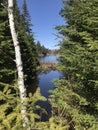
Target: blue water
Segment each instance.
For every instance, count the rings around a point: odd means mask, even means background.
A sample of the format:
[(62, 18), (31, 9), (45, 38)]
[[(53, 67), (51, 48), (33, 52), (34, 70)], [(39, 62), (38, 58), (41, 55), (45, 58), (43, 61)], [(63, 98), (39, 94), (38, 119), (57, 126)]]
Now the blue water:
[(43, 96), (48, 97), (49, 96), (49, 92), (47, 91), (54, 89), (54, 86), (53, 79), (58, 78), (62, 78), (63, 76), (63, 74), (57, 71), (52, 71), (54, 70), (51, 71), (47, 72), (49, 71), (41, 72), (38, 77), (39, 79), (39, 85), (41, 93)]
[[(48, 99), (49, 95), (50, 95), (49, 90), (53, 90), (55, 86), (54, 85), (53, 80), (59, 78), (57, 79), (62, 78), (63, 78), (63, 74), (60, 72), (56, 70), (55, 71), (53, 70), (49, 71), (46, 71), (40, 72), (38, 76), (39, 82), (38, 86), (40, 87), (40, 91), (42, 95)], [(51, 115), (51, 106), (48, 101), (48, 100), (44, 102), (42, 101), (38, 101), (38, 105), (39, 105), (44, 108), (45, 108), (46, 112), (47, 110), (48, 115), (42, 114), (42, 116), (41, 120), (43, 121), (47, 121)], [(58, 62), (58, 58), (54, 55), (52, 55), (50, 56), (42, 57), (40, 60), (40, 62)]]
[(42, 57), (40, 58), (40, 62), (58, 62), (58, 57), (54, 55), (50, 55), (48, 56)]
[[(52, 71), (46, 71), (39, 73), (38, 77), (39, 81), (39, 85), (41, 92), (42, 95), (46, 97), (50, 96), (49, 95), (49, 92), (48, 91), (54, 88), (53, 79), (58, 78), (58, 79), (63, 77), (63, 74), (61, 72), (54, 70), (56, 71), (50, 70)], [(49, 55), (51, 56), (46, 56), (41, 58), (40, 61), (41, 62), (58, 62), (58, 57), (55, 55)]]

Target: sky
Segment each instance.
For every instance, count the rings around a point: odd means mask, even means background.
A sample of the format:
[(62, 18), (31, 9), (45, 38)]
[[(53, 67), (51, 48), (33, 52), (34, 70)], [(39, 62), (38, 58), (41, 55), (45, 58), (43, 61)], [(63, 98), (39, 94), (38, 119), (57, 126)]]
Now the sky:
[[(63, 19), (59, 14), (60, 11), (63, 6), (62, 1), (63, 0), (27, 0), (27, 5), (28, 9), (31, 19), (32, 25), (33, 23), (32, 32), (34, 32), (34, 37), (35, 41), (40, 41), (41, 44), (45, 46), (45, 47), (50, 49), (54, 49), (58, 48), (57, 45), (59, 41), (59, 40), (56, 35), (57, 34), (57, 30), (53, 29), (58, 25), (62, 25), (66, 23), (64, 21)], [(18, 0), (19, 4), (20, 9), (22, 6), (22, 4), (23, 0)]]

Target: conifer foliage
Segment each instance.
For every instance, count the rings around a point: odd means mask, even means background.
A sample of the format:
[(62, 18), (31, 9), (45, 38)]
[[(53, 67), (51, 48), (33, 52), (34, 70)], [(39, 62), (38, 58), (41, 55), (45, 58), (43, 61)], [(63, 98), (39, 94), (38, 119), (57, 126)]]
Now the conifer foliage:
[(31, 84), (32, 79), (34, 79), (36, 75), (36, 67), (38, 63), (36, 47), (33, 36), (33, 33), (31, 31), (31, 23), (29, 13), (27, 9), (27, 5), (25, 0), (23, 3), (23, 8), (25, 5), (25, 9), (24, 7), (21, 13), (20, 12), (20, 11), (16, 2), (14, 3), (15, 7), (14, 6), (15, 10), (15, 17), (16, 21), (15, 19), (16, 25), (15, 23), (18, 34), (18, 36), (20, 44), (21, 52), (22, 56), (23, 64), (25, 79), (25, 83), (28, 88), (29, 84)]
[(66, 0), (68, 1), (63, 1), (64, 7), (61, 11), (60, 13), (62, 17), (66, 20), (66, 25), (58, 26), (56, 28), (59, 32), (59, 34), (63, 37), (60, 46), (61, 44), (60, 53), (60, 64), (59, 69), (66, 73), (66, 80), (56, 81), (55, 83), (57, 88), (56, 88), (53, 93), (52, 91), (53, 97), (51, 97), (51, 101), (53, 106), (53, 113), (57, 115), (57, 119), (61, 118), (62, 125), (65, 124), (69, 124), (69, 126), (73, 128), (70, 129), (81, 130), (85, 129), (88, 130), (97, 130), (98, 126), (98, 44), (98, 11), (98, 1), (96, 0)]
[(15, 27), (14, 12), (13, 14), (14, 10), (14, 5), (13, 7), (14, 3), (13, 0), (8, 0), (8, 15), (10, 30), (14, 46), (15, 52), (15, 60), (17, 69), (18, 81), (18, 86), (20, 98), (21, 106), (20, 104), (21, 110), (21, 115), (20, 113), (22, 120), (22, 126), (25, 128), (27, 126), (28, 118), (26, 114), (27, 105), (26, 101), (26, 97), (27, 93), (26, 88), (24, 84), (24, 80), (23, 65), (21, 56), (20, 45), (18, 39), (18, 38)]
[(31, 20), (28, 10), (26, 0), (23, 1), (22, 9), (23, 11), (22, 12), (22, 16), (24, 21), (24, 25), (27, 33), (31, 33), (31, 29), (32, 23), (31, 25)]
[[(41, 98), (39, 91), (39, 89), (35, 94), (35, 96), (31, 94), (28, 94), (28, 99), (26, 96), (25, 98), (27, 105), (28, 111), (25, 112), (25, 113), (28, 118), (28, 124), (23, 129), (23, 121), (21, 117), (21, 102), (19, 89), (17, 83), (19, 81), (18, 79), (16, 65), (15, 55), (14, 48), (9, 26), (8, 18), (7, 5), (6, 0), (1, 0), (0, 3), (0, 109), (1, 107), (0, 112), (1, 116), (0, 117), (0, 129), (3, 130), (5, 129), (6, 130), (26, 129), (27, 130), (29, 124), (30, 128), (32, 126), (30, 125), (31, 123), (33, 128), (35, 118), (39, 118), (40, 117), (36, 114), (35, 113), (35, 108), (37, 109), (35, 104), (39, 98), (40, 100)], [(21, 55), (23, 63), (23, 67), (25, 82), (25, 86), (30, 87), (34, 87), (32, 82), (30, 82), (31, 80), (35, 78), (36, 72), (36, 66), (38, 62), (37, 60), (36, 53), (36, 47), (34, 41), (33, 34), (30, 32), (29, 34), (29, 30), (27, 32), (27, 28), (25, 28), (27, 21), (25, 22), (23, 18), (23, 14), (21, 14), (19, 9), (17, 5), (17, 1), (15, 0), (14, 1), (14, 8), (13, 8), (15, 27), (17, 34), (20, 46)], [(28, 29), (31, 29), (29, 27), (28, 25)], [(40, 108), (37, 105), (38, 109)], [(31, 108), (32, 105), (32, 110)], [(31, 107), (30, 105), (31, 103)]]
[[(65, 73), (65, 78), (60, 80), (56, 79), (54, 82), (55, 88), (51, 93), (49, 100), (51, 104), (52, 110), (52, 117), (46, 122), (36, 122), (35, 120), (41, 118), (37, 113), (36, 115), (36, 110), (42, 109), (35, 103), (39, 100), (47, 100), (41, 96), (39, 88), (34, 94), (29, 93), (25, 99), (27, 104), (27, 110), (25, 113), (28, 118), (27, 126), (23, 129), (23, 122), (21, 116), (21, 105), (20, 94), (17, 83), (18, 81), (17, 71), (15, 63), (15, 55), (13, 43), (11, 36), (8, 19), (7, 6), (6, 0), (0, 0), (0, 130), (27, 130), (29, 125), (29, 129), (56, 130), (98, 130), (98, 0), (63, 0), (63, 4), (64, 6), (59, 14), (64, 18), (66, 24), (61, 26), (57, 26), (56, 28), (62, 38), (60, 44), (60, 63), (57, 68)], [(23, 0), (22, 11), (18, 8), (17, 1), (18, 0), (14, 0), (14, 11), (15, 27), (19, 41), (20, 47), (21, 56), (23, 64), (23, 68), (25, 83), (24, 81), (26, 87), (34, 87), (32, 82), (36, 75), (36, 67), (38, 63), (38, 54), (41, 46), (38, 41), (36, 46), (34, 40), (32, 30), (32, 26), (31, 21), (28, 10), (26, 0)], [(44, 45), (41, 53), (45, 52), (45, 54), (50, 50), (45, 50)]]
[(15, 58), (14, 53), (14, 48), (13, 46), (10, 32), (8, 20), (7, 10), (1, 5), (4, 4), (5, 4), (5, 0), (1, 0), (0, 3), (0, 82), (5, 83), (12, 83), (15, 77), (15, 61), (14, 63)]
[(49, 54), (50, 52), (51, 54), (51, 50), (50, 50), (44, 47), (46, 46), (42, 45), (41, 45), (40, 41), (37, 41), (36, 45), (36, 49), (39, 57), (41, 56), (45, 56)]

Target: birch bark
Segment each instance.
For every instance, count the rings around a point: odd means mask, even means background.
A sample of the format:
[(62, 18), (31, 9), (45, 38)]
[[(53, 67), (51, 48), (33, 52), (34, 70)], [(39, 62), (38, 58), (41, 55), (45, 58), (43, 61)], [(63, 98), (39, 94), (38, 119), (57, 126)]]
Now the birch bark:
[(24, 79), (23, 68), (21, 56), (20, 48), (17, 34), (15, 28), (14, 20), (14, 16), (13, 11), (14, 11), (13, 4), (13, 0), (8, 0), (8, 13), (9, 21), (10, 29), (11, 33), (14, 46), (15, 50), (16, 64), (18, 75), (18, 85), (20, 94), (21, 104), (21, 115), (23, 123), (23, 127), (26, 127), (27, 125), (28, 119), (26, 115), (26, 99), (25, 101), (26, 95), (26, 89), (24, 83)]

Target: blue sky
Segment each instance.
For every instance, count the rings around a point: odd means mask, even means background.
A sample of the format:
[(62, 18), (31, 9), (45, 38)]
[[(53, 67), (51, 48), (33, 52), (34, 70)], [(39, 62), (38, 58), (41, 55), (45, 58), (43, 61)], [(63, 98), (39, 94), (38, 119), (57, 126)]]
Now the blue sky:
[[(59, 14), (60, 11), (63, 6), (62, 1), (63, 0), (27, 0), (27, 5), (29, 13), (31, 17), (31, 21), (33, 25), (32, 30), (34, 33), (34, 37), (35, 41), (40, 41), (40, 43), (46, 47), (51, 49), (55, 49), (56, 48), (55, 45), (57, 45), (59, 41), (59, 39), (54, 35), (58, 32), (54, 29), (56, 25), (60, 25), (64, 24), (64, 20), (63, 19)], [(19, 2), (19, 7), (23, 6), (22, 5), (23, 0), (18, 0)]]

